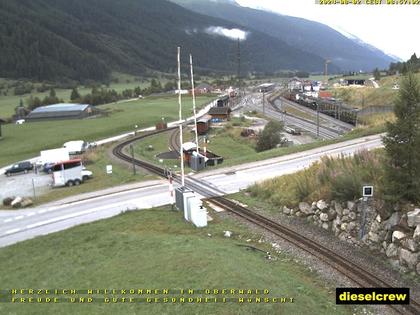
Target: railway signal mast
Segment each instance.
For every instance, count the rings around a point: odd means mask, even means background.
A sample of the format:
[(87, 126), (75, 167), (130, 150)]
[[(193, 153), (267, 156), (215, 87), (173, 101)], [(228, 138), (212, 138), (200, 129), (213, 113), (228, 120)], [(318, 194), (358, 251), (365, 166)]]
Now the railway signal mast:
[(182, 109), (181, 88), (181, 81), (180, 60), (180, 47), (177, 47), (177, 56), (178, 76), (178, 94), (179, 114), (179, 120), (180, 140), (180, 148), (181, 168), (181, 184), (183, 188), (185, 185), (184, 163), (183, 146), (183, 134), (182, 113)]

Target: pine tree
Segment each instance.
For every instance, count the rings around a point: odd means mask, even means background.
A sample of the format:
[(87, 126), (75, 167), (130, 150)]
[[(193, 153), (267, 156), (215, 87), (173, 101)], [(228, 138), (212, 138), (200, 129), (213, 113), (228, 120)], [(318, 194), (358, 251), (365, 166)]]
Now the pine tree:
[(374, 72), (373, 70), (373, 75), (375, 80), (378, 81), (380, 80), (380, 72), (378, 68), (375, 68)]
[(385, 147), (387, 161), (386, 165), (385, 188), (388, 194), (394, 201), (402, 199), (409, 201), (420, 201), (420, 113), (420, 84), (413, 73), (409, 72), (402, 80), (400, 87), (398, 98), (396, 99), (394, 111), (396, 118), (395, 122), (387, 124), (387, 134), (383, 140)]
[(73, 89), (71, 93), (71, 96), (70, 97), (71, 101), (75, 101), (80, 100), (81, 97), (76, 87), (74, 88)]

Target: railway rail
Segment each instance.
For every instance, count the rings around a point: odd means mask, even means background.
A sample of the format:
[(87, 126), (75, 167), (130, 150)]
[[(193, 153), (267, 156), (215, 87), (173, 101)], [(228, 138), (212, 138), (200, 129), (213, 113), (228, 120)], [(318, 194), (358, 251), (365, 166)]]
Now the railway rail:
[[(363, 287), (392, 287), (386, 280), (382, 279), (337, 253), (318, 243), (272, 220), (254, 212), (224, 197), (224, 192), (215, 187), (191, 177), (186, 177), (185, 182), (186, 186), (204, 197), (209, 199), (210, 202), (252, 223), (269, 231), (275, 235), (281, 237), (295, 246), (316, 257), (345, 276), (357, 285)], [(123, 160), (134, 164), (162, 177), (168, 177), (168, 170), (148, 162), (137, 159), (133, 159), (129, 154), (124, 153), (124, 148), (135, 141), (139, 141), (150, 136), (175, 130), (176, 126), (168, 129), (155, 131), (133, 138), (127, 140), (117, 145), (113, 150), (113, 154), (117, 157)], [(420, 314), (420, 304), (412, 298), (409, 305), (387, 305), (399, 314)], [(175, 181), (179, 183), (181, 179), (176, 174), (172, 174)]]

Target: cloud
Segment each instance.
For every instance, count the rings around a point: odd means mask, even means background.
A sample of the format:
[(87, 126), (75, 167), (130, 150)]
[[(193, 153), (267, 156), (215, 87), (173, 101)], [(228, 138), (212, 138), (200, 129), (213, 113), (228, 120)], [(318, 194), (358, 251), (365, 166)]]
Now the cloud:
[(212, 26), (205, 29), (206, 34), (207, 33), (213, 35), (223, 36), (233, 40), (237, 40), (238, 39), (242, 41), (246, 39), (249, 33), (240, 29), (236, 29), (236, 28), (232, 29), (228, 29), (220, 26)]

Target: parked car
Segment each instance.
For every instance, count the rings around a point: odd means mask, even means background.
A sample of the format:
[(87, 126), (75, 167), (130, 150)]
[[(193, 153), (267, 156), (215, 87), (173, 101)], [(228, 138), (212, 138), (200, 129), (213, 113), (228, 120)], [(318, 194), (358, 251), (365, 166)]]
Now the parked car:
[(52, 173), (53, 167), (56, 164), (54, 163), (46, 163), (43, 165), (43, 169), (42, 167), (43, 172), (50, 174)]
[(28, 161), (24, 161), (13, 165), (13, 166), (5, 171), (5, 175), (8, 176), (9, 176), (12, 174), (19, 173), (23, 172), (26, 173), (31, 170), (33, 170), (34, 167), (32, 163)]
[(82, 177), (83, 181), (90, 179), (93, 177), (93, 173), (85, 168), (86, 167), (83, 167), (82, 172)]
[(21, 124), (25, 123), (25, 119), (18, 119), (20, 120), (16, 120), (15, 124)]

